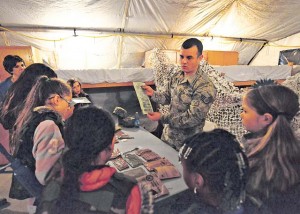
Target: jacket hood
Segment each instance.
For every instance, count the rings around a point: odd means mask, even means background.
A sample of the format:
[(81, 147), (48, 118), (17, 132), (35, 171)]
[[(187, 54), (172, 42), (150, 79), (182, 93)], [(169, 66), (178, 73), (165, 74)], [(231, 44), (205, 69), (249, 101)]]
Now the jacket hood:
[(101, 169), (97, 169), (90, 172), (86, 172), (82, 174), (79, 180), (81, 184), (80, 185), (80, 190), (83, 191), (90, 191), (98, 189), (102, 187), (107, 184), (110, 180), (111, 177), (115, 174), (116, 170), (115, 168), (109, 167), (105, 167)]

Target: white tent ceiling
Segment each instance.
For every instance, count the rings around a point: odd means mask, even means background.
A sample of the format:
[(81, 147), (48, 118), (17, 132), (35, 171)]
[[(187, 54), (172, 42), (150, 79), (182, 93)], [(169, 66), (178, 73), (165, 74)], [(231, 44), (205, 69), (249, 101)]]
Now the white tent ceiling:
[(85, 69), (138, 67), (142, 65), (145, 52), (154, 48), (167, 49), (179, 49), (182, 41), (189, 37), (199, 37), (202, 41), (206, 50), (234, 50), (239, 52), (239, 64), (248, 64), (264, 45), (263, 49), (257, 56), (261, 56), (261, 60), (255, 59), (254, 64), (262, 64), (275, 65), (278, 60), (278, 51), (298, 47), (300, 43), (299, 35), (300, 29), (300, 0), (294, 0), (167, 0), (53, 0), (1, 0), (0, 5), (0, 19), (1, 29), (0, 45), (30, 45), (41, 50), (43, 59), (58, 69)]

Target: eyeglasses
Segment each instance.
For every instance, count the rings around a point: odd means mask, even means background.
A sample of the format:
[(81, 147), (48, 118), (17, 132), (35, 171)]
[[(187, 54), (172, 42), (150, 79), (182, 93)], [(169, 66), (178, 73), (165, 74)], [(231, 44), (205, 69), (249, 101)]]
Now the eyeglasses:
[[(76, 104), (73, 100), (69, 101), (65, 99), (65, 98), (60, 95), (58, 95), (60, 98), (67, 102), (69, 107), (72, 107)], [(54, 97), (55, 96), (48, 98), (49, 99), (53, 99)]]
[(73, 100), (69, 101), (64, 98), (60, 95), (59, 95), (61, 99), (62, 99), (67, 102), (69, 107), (72, 107), (76, 104)]

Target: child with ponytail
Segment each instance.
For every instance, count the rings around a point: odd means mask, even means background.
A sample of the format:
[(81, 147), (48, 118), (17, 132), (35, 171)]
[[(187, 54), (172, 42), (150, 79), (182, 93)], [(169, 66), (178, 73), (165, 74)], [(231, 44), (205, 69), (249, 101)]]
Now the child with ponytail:
[[(13, 154), (16, 157), (34, 173), (38, 181), (43, 185), (45, 185), (45, 177), (55, 163), (60, 157), (65, 145), (62, 137), (63, 125), (64, 121), (73, 113), (73, 107), (71, 103), (72, 95), (70, 86), (60, 79), (54, 78), (49, 78), (46, 76), (41, 76), (31, 90), (28, 95), (24, 105), (20, 112), (15, 124), (13, 132), (11, 146)], [(22, 185), (18, 181), (15, 177), (13, 177), (9, 197), (21, 200), (32, 197)]]
[(244, 135), (243, 142), (249, 161), (250, 168), (249, 175), (249, 179), (246, 186), (249, 204), (254, 205), (249, 207), (248, 213), (264, 213), (266, 208), (272, 213), (295, 213), (299, 212), (300, 205), (299, 201), (300, 193), (300, 185), (299, 181), (300, 177), (300, 145), (299, 141), (295, 136), (291, 127), (290, 122), (299, 110), (298, 96), (290, 89), (284, 86), (278, 85), (265, 85), (248, 91), (244, 96), (242, 105), (243, 111), (241, 114), (242, 122), (245, 128), (249, 133)]

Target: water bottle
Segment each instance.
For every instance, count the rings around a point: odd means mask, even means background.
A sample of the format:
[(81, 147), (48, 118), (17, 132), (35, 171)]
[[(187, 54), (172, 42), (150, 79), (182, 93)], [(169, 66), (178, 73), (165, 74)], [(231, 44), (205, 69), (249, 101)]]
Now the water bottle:
[(134, 124), (134, 125), (137, 129), (140, 125), (140, 121), (138, 111), (137, 113), (136, 111), (135, 115), (134, 119), (135, 117)]

